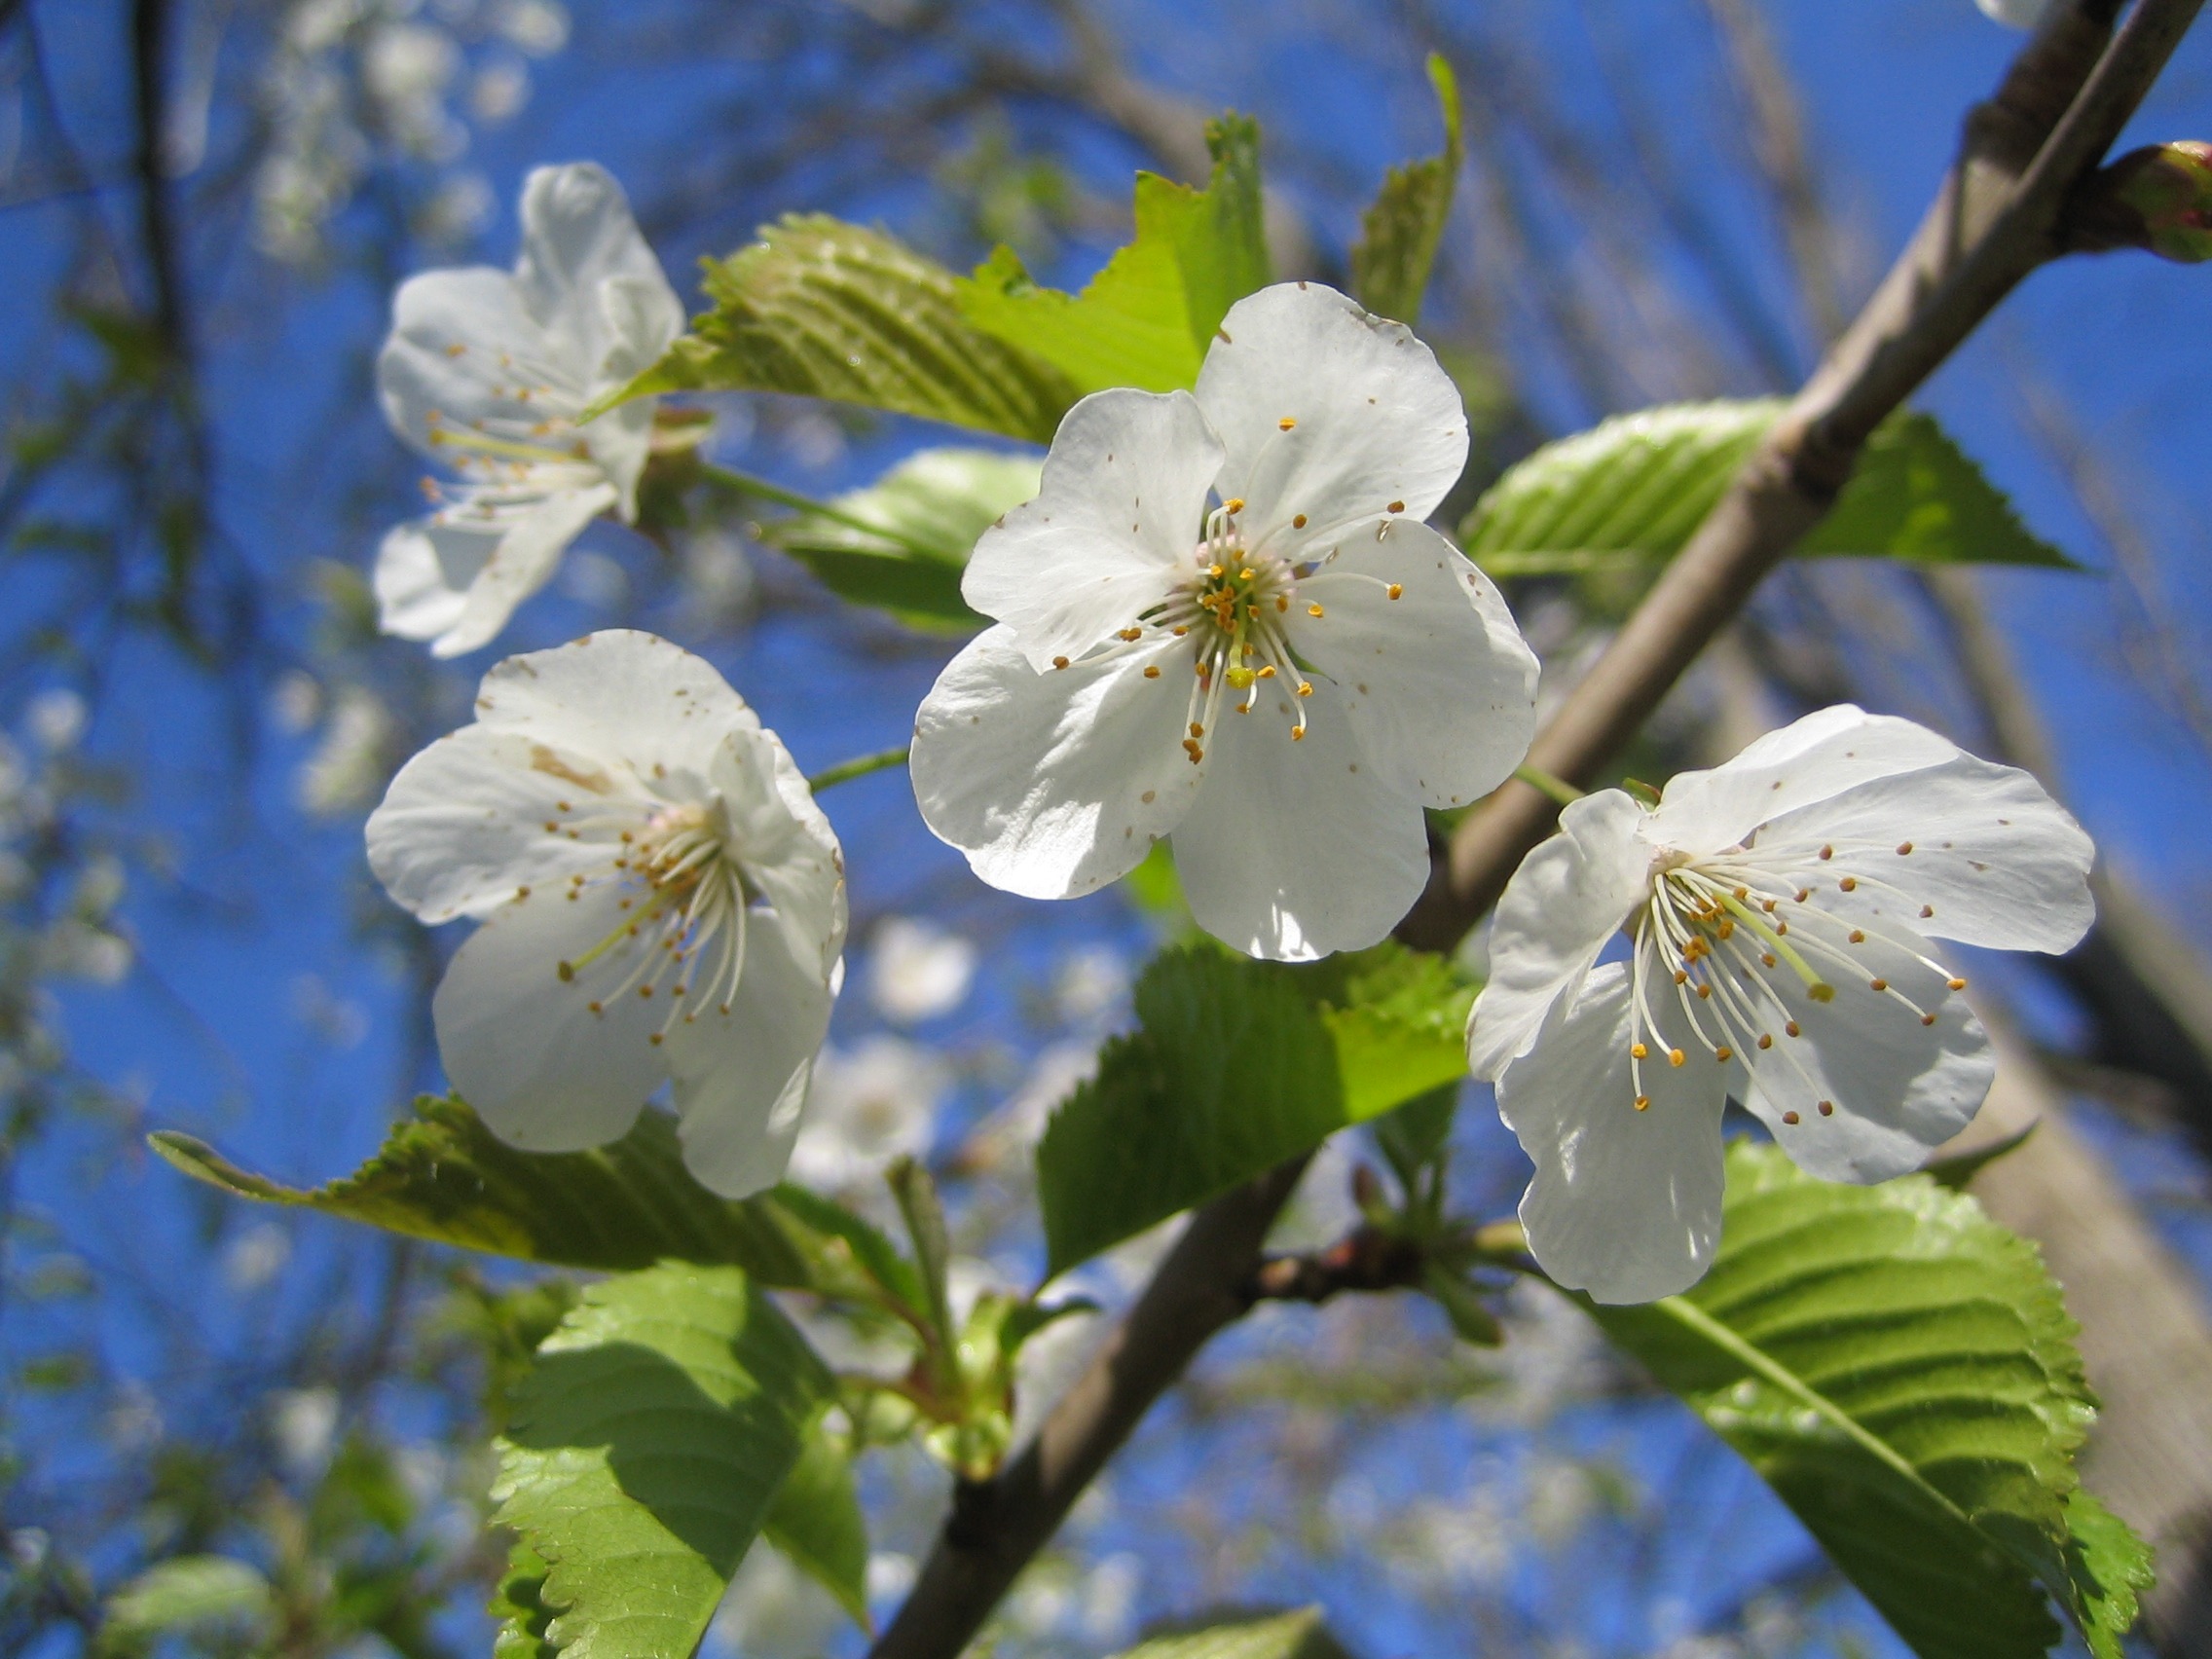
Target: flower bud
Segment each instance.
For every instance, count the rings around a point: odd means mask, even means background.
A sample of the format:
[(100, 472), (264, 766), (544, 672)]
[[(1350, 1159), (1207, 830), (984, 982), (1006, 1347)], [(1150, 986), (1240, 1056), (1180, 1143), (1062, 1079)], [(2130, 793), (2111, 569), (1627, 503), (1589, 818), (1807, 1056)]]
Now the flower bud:
[(2075, 218), (2095, 246), (2140, 246), (2164, 259), (2193, 264), (2212, 259), (2212, 143), (2185, 139), (2133, 151), (2100, 171), (2087, 187)]

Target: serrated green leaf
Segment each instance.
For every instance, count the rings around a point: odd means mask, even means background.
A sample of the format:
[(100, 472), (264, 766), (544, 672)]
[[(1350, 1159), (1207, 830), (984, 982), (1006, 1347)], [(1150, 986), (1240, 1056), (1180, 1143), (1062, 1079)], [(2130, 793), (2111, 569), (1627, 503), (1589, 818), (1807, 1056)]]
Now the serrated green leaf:
[(970, 633), (988, 621), (968, 608), (960, 595), (963, 571), (977, 538), (1007, 511), (1036, 496), (1042, 464), (1032, 458), (963, 447), (920, 451), (893, 468), (872, 486), (836, 498), (830, 504), (848, 517), (882, 526), (887, 535), (873, 535), (854, 525), (804, 512), (765, 525), (762, 538), (805, 565), (832, 591), (848, 600), (885, 610), (909, 626), (929, 632)]
[(1731, 1144), (1722, 1242), (1711, 1272), (1688, 1293), (1641, 1308), (1591, 1308), (1600, 1325), (1752, 1463), (1858, 1587), (1923, 1659), (2020, 1659), (2045, 1652), (2059, 1634), (2046, 1606), (2046, 1590), (2078, 1616), (2098, 1654), (2118, 1659), (2118, 1636), (2149, 1572), (2147, 1550), (2081, 1490), (2071, 1461), (2095, 1412), (2058, 1291), (2033, 1247), (1990, 1221), (1973, 1200), (1917, 1175), (1868, 1188), (1825, 1183), (1803, 1174), (1774, 1146)]
[(1326, 1629), (1320, 1607), (1309, 1607), (1286, 1613), (1252, 1615), (1155, 1635), (1122, 1655), (1120, 1659), (1350, 1659), (1346, 1651)]
[(851, 1463), (841, 1445), (817, 1426), (778, 1494), (762, 1528), (766, 1540), (830, 1594), (840, 1606), (865, 1629), (870, 1627), (866, 1583), (868, 1555), (867, 1524), (858, 1498)]
[(1231, 114), (1207, 127), (1207, 141), (1214, 165), (1209, 185), (1201, 192), (1140, 170), (1134, 198), (1135, 235), (1078, 295), (1036, 285), (1013, 250), (1002, 245), (957, 288), (961, 314), (975, 326), (1056, 366), (1085, 393), (1117, 386), (1162, 392), (1194, 387), (1208, 344), (1231, 304), (1271, 280), (1263, 225), (1257, 124)]
[(1096, 1078), (1080, 1086), (1052, 1116), (1037, 1151), (1039, 1192), (1052, 1274), (1316, 1145), (1346, 1121), (1330, 1034), (1288, 975), (1207, 947), (1164, 951), (1144, 971), (1133, 991), (1139, 1029), (1106, 1043)]
[[(1478, 501), (1461, 525), (1461, 540), (1477, 563), (1498, 577), (1552, 574), (1665, 561), (1680, 549), (1785, 406), (1779, 400), (1759, 399), (1665, 406), (1611, 418), (1589, 430), (1545, 446), (1511, 468)], [(2076, 568), (2063, 554), (2026, 530), (2005, 498), (1928, 415), (1901, 410), (1878, 427), (1831, 514), (1795, 549), (1799, 556), (1880, 556), (1919, 564), (1980, 563)]]
[(1448, 217), (1463, 161), (1459, 94), (1453, 72), (1442, 55), (1431, 53), (1425, 64), (1445, 120), (1446, 139), (1442, 153), (1390, 170), (1379, 195), (1363, 216), (1361, 240), (1350, 251), (1354, 294), (1367, 310), (1412, 326), (1417, 323), (1437, 247)]
[(221, 1555), (180, 1556), (157, 1563), (117, 1590), (107, 1601), (99, 1645), (106, 1652), (128, 1651), (148, 1644), (165, 1634), (207, 1632), (226, 1627), (242, 1632), (263, 1624), (275, 1609), (275, 1593), (264, 1574), (248, 1563)]
[(967, 323), (954, 297), (954, 275), (887, 235), (816, 214), (792, 215), (760, 230), (758, 240), (724, 260), (707, 262), (705, 282), (715, 306), (652, 367), (586, 414), (596, 414), (636, 396), (674, 390), (759, 390), (814, 396), (1041, 442), (1049, 441), (1065, 410), (1080, 394), (1059, 369)]
[(1428, 1091), (1458, 1083), (1466, 1073), (1464, 1025), (1476, 991), (1444, 957), (1386, 942), (1370, 950), (1333, 959), (1346, 975), (1342, 988), (1330, 995), (1322, 1016), (1335, 1042), (1347, 1123), (1363, 1123)]
[(638, 1269), (666, 1258), (744, 1266), (767, 1284), (798, 1287), (814, 1280), (800, 1239), (771, 1199), (726, 1200), (701, 1187), (684, 1169), (674, 1118), (648, 1109), (624, 1138), (586, 1153), (544, 1154), (521, 1152), (498, 1141), (459, 1097), (418, 1099), (415, 1120), (396, 1124), (379, 1153), (351, 1176), (310, 1191), (284, 1186), (232, 1164), (196, 1138), (165, 1130), (148, 1137), (154, 1150), (183, 1172), (240, 1197), (309, 1209), (461, 1248), (567, 1267), (610, 1271)]
[(1917, 564), (2002, 564), (2079, 569), (2063, 552), (2029, 532), (2009, 500), (1929, 415), (1910, 410), (1898, 412), (1877, 428), (1833, 510), (1797, 548), (1799, 556), (1880, 556)]
[(927, 1299), (924, 1307), (932, 1332), (947, 1351), (956, 1340), (949, 1287), (951, 1245), (946, 1217), (934, 1181), (925, 1166), (910, 1156), (901, 1156), (890, 1164), (886, 1177), (914, 1247), (914, 1265)]
[(1165, 950), (1141, 975), (1133, 998), (1140, 1028), (1106, 1044), (1095, 1080), (1078, 1087), (1052, 1117), (1038, 1150), (1039, 1186), (1052, 1274), (1311, 1148), (1337, 1130), (1373, 1118), (1464, 1074), (1463, 1027), (1473, 991), (1442, 958), (1388, 943), (1298, 969), (1251, 961), (1203, 944)]
[(516, 1543), (486, 1610), (497, 1623), (493, 1651), (494, 1659), (551, 1659), (555, 1651), (546, 1631), (552, 1615), (541, 1599), (547, 1569), (544, 1563), (527, 1545)]
[(514, 1421), (495, 1445), (499, 1458), (495, 1523), (514, 1530), (547, 1567), (538, 1599), (553, 1614), (545, 1634), (557, 1650), (575, 1659), (689, 1659), (747, 1547), (757, 1534), (833, 1390), (832, 1379), (796, 1331), (741, 1270), (670, 1263), (590, 1286), (582, 1303), (542, 1346), (517, 1396)]

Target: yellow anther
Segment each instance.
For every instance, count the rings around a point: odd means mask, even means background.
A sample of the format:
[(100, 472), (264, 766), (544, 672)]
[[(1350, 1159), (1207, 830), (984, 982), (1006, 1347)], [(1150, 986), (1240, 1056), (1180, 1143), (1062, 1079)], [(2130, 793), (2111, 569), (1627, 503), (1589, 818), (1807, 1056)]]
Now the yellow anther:
[(1394, 514), (1405, 512), (1405, 504), (1403, 500), (1395, 500), (1387, 504), (1387, 511)]
[(1845, 876), (1839, 879), (1839, 889), (1847, 893), (1855, 891), (1858, 884), (1855, 877)]
[(1899, 844), (1896, 849), (1899, 856), (1908, 856), (1913, 850), (1913, 843), (1908, 840)]
[(1777, 966), (1778, 959), (1773, 953), (1761, 952), (1761, 961), (1764, 966), (1771, 969)]
[(1070, 659), (1062, 654), (1051, 659), (1054, 670), (1064, 670), (1070, 666)]
[(1224, 503), (1226, 512), (1234, 514), (1240, 512), (1246, 504), (1242, 498), (1231, 498)]
[(1852, 929), (1848, 936), (1849, 941), (1855, 944), (1862, 943), (1866, 938), (1863, 930)]
[(1304, 529), (1309, 521), (1306, 514), (1295, 514), (1291, 522), (1294, 529)]
[(1149, 679), (1158, 679), (1161, 675), (1161, 669), (1156, 665), (1148, 665), (1143, 671), (1143, 677)]
[(1832, 845), (1824, 845), (1819, 852), (1819, 858), (1824, 861), (1832, 859), (1834, 851)]
[(1395, 601), (1401, 598), (1403, 590), (1402, 584), (1396, 583), (1391, 583), (1386, 585), (1386, 596), (1388, 600)]
[(1726, 1046), (1719, 1046), (1714, 1051), (1714, 1057), (1716, 1061), (1724, 1063), (1730, 1060), (1734, 1057), (1732, 1049)]
[(1297, 424), (1295, 418), (1285, 417), (1278, 420), (1278, 428), (1286, 432), (1293, 429)]
[(1674, 981), (1677, 986), (1686, 983), (1688, 978), (1688, 974), (1683, 971), (1677, 971), (1674, 975)]
[(1635, 1098), (1635, 1109), (1640, 1112), (1646, 1111), (1651, 1104), (1649, 1095), (1640, 1095)]
[(1800, 1115), (1793, 1110), (1783, 1113), (1783, 1121), (1786, 1124), (1794, 1125), (1800, 1122)]
[(1118, 637), (1125, 642), (1134, 642), (1142, 637), (1142, 629), (1137, 627), (1131, 627), (1119, 631)]
[(1287, 595), (1276, 595), (1275, 606), (1278, 612), (1287, 612), (1289, 606), (1289, 600)]
[(1313, 691), (1313, 687), (1310, 682), (1302, 680), (1295, 688), (1296, 695), (1303, 697), (1309, 697)]
[(1686, 1063), (1686, 1055), (1682, 1050), (1676, 1048), (1669, 1051), (1669, 1061), (1672, 1066), (1678, 1068)]
[(1934, 1026), (1936, 1022), (1936, 1016), (1933, 1012), (1921, 1014), (1921, 1023), (1925, 1026)]
[(1325, 614), (1323, 607), (1318, 603), (1312, 603), (1308, 606), (1309, 614), (1313, 617), (1320, 618)]
[(1740, 902), (1748, 901), (1749, 896), (1749, 888), (1744, 886), (1739, 886), (1733, 889), (1733, 897)]
[(1832, 1116), (1835, 1108), (1832, 1101), (1826, 1100), (1821, 1100), (1818, 1104), (1818, 1110), (1823, 1117)]
[(1255, 571), (1249, 568), (1239, 570), (1238, 579), (1248, 581), (1254, 579)]
[(1258, 672), (1258, 679), (1265, 680), (1275, 677), (1277, 670), (1272, 664), (1262, 667)]
[(564, 960), (557, 963), (557, 975), (564, 982), (572, 981), (575, 976), (575, 969), (571, 962)]
[(1647, 1046), (1641, 1042), (1632, 1044), (1630, 1051), (1633, 1057), (1640, 1061), (1648, 1057)]
[(595, 1000), (587, 1004), (587, 1010), (596, 1015), (604, 1014), (604, 1003)]
[(1225, 574), (1225, 568), (1217, 563), (1208, 567), (1208, 574), (1210, 578), (1218, 580)]
[(1762, 1051), (1772, 1049), (1772, 1039), (1771, 1034), (1761, 1033), (1756, 1042), (1756, 1047)]
[(1801, 1036), (1801, 1028), (1797, 1022), (1792, 1020), (1786, 1023), (1785, 1028), (1786, 1035), (1794, 1038)]
[(1953, 977), (1946, 981), (1947, 989), (1955, 992), (1964, 990), (1967, 986), (1967, 980), (1962, 977)]
[(1302, 726), (1293, 728), (1291, 735), (1294, 742), (1302, 741), (1305, 735), (1306, 728)]
[(1924, 904), (1919, 911), (1920, 919), (1932, 919), (1935, 913), (1933, 906)]
[(1711, 995), (1711, 983), (1701, 982), (1695, 986), (1696, 995), (1702, 1000), (1709, 999)]

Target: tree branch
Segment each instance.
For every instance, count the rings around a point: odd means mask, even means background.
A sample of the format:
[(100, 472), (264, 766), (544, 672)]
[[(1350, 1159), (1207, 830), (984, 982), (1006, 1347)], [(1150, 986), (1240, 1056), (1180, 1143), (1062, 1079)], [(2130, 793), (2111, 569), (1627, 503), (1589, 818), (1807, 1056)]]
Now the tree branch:
[[(1529, 758), (1538, 769), (1586, 785), (1781, 557), (1827, 512), (1869, 434), (2029, 271), (2059, 253), (2058, 224), (2065, 194), (2113, 141), (2204, 0), (2143, 0), (2116, 40), (2110, 30), (2120, 0), (2078, 0), (2030, 41), (1996, 96), (1971, 117), (1962, 156), (1914, 240), (1867, 307), (1537, 743)], [(992, 1481), (956, 1487), (952, 1513), (909, 1598), (871, 1650), (871, 1659), (950, 1659), (962, 1650), (1097, 1472), (1213, 1334), (1242, 1315), (1261, 1281), (1260, 1248), (1306, 1164), (1302, 1158), (1200, 1208), (1108, 1343), (1047, 1419), (1036, 1440)], [(1440, 881), (1399, 933), (1418, 944), (1450, 945), (1486, 909), (1524, 852), (1546, 832), (1557, 806), (1533, 787), (1514, 780), (1459, 828)]]
[[(2062, 252), (2061, 215), (2070, 191), (2117, 136), (2200, 8), (2203, 0), (2143, 0), (2115, 38), (2109, 30), (2118, 0), (2077, 0), (2030, 40), (1994, 97), (1971, 113), (1961, 153), (1914, 238), (1874, 295), (1602, 657), (1537, 738), (1530, 764), (1586, 788), (1769, 571), (1828, 511), (1869, 436), (2027, 274)], [(1457, 828), (1446, 866), (1402, 933), (1418, 944), (1447, 949), (1490, 907), (1523, 856), (1550, 830), (1557, 808), (1541, 792), (1511, 780)]]

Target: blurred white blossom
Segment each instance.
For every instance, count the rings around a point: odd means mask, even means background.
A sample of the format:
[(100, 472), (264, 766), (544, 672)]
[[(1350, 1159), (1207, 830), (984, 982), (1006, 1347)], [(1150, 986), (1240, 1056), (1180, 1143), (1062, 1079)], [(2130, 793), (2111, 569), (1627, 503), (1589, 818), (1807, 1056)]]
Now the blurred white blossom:
[(269, 1429), (281, 1462), (295, 1476), (305, 1478), (317, 1473), (329, 1456), (335, 1441), (341, 1405), (336, 1389), (325, 1386), (278, 1390), (269, 1396)]
[(1054, 1013), (1063, 1023), (1080, 1027), (1091, 1025), (1116, 1013), (1129, 993), (1131, 978), (1129, 965), (1122, 953), (1105, 944), (1092, 944), (1072, 953), (1064, 960), (1053, 981)]
[(921, 1156), (931, 1144), (935, 1115), (951, 1079), (945, 1061), (932, 1051), (892, 1035), (876, 1033), (850, 1050), (826, 1049), (817, 1061), (806, 1115), (790, 1162), (790, 1177), (805, 1185), (835, 1191), (874, 1184), (889, 1161), (903, 1155)]
[(361, 809), (375, 799), (387, 780), (392, 760), (391, 748), (397, 729), (380, 698), (365, 687), (349, 685), (337, 690), (315, 748), (301, 767), (295, 782), (295, 798), (304, 811), (319, 816), (338, 816)]
[(977, 964), (977, 949), (969, 940), (923, 920), (894, 916), (878, 925), (871, 938), (868, 968), (868, 989), (871, 1001), (885, 1016), (899, 1023), (916, 1023), (950, 1013), (967, 998)]
[(289, 1258), (291, 1244), (288, 1232), (276, 1222), (260, 1222), (244, 1230), (229, 1240), (221, 1256), (221, 1271), (225, 1283), (232, 1291), (242, 1294), (257, 1290), (272, 1282)]
[(25, 724), (32, 737), (51, 753), (61, 754), (74, 749), (81, 738), (89, 720), (89, 709), (80, 694), (66, 688), (53, 688), (33, 697), (25, 715)]

